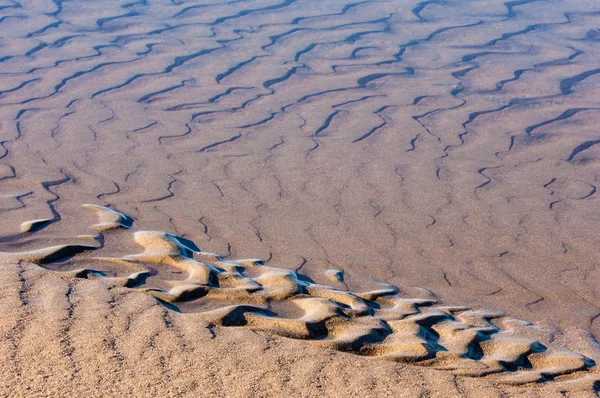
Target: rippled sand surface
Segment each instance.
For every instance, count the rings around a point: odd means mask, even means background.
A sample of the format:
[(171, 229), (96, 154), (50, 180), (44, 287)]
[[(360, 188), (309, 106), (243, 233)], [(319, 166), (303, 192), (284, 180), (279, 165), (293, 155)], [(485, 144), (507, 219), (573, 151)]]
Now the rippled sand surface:
[(596, 396), (599, 387), (600, 273), (598, 185), (600, 181), (600, 3), (594, 0), (370, 0), (353, 2), (301, 0), (165, 1), (1, 1), (0, 6), (0, 335), (0, 392), (8, 396), (86, 394), (214, 396)]

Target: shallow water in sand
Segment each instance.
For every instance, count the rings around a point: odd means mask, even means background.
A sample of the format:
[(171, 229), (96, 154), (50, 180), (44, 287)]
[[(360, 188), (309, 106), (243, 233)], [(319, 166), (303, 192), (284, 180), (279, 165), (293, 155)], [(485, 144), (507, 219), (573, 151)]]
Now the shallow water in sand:
[[(93, 203), (114, 208), (132, 217), (138, 228), (170, 232), (194, 241), (201, 249), (234, 258), (253, 257), (315, 277), (333, 267), (401, 287), (420, 286), (455, 304), (490, 306), (526, 320), (576, 326), (599, 333), (598, 206), (599, 160), (600, 4), (592, 0), (503, 0), (359, 1), (355, 2), (286, 0), (212, 2), (190, 1), (5, 1), (0, 3), (0, 210), (2, 215), (0, 251), (20, 251), (65, 242), (90, 231), (82, 203)], [(21, 223), (38, 219), (53, 219), (34, 232), (21, 233)]]

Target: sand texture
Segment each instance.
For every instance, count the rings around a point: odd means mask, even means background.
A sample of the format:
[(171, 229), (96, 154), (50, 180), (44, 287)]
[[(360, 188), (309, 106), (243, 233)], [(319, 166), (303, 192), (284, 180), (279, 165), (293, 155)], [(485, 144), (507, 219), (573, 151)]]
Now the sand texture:
[[(206, 385), (198, 383), (199, 374), (182, 369), (183, 361), (218, 362), (227, 370), (232, 361), (246, 361), (230, 344), (260, 345), (259, 366), (236, 377), (252, 378), (270, 362), (280, 363), (282, 353), (275, 350), (277, 359), (269, 358), (271, 341), (284, 344), (296, 338), (332, 354), (336, 351), (404, 365), (381, 370), (366, 364), (363, 372), (376, 380), (377, 387), (404, 396), (432, 395), (431, 388), (438, 388), (439, 395), (497, 396), (538, 392), (542, 394), (594, 391), (600, 380), (600, 372), (593, 357), (600, 358), (600, 349), (592, 336), (581, 332), (573, 337), (494, 311), (440, 304), (429, 290), (412, 288), (402, 292), (390, 284), (346, 277), (344, 270), (327, 270), (318, 282), (296, 271), (268, 266), (261, 259), (231, 260), (200, 250), (191, 240), (164, 232), (132, 230), (132, 219), (111, 209), (93, 205), (85, 205), (99, 217), (88, 229), (102, 233), (73, 237), (72, 242), (21, 252), (0, 252), (3, 289), (2, 306), (6, 310), (1, 351), (5, 352), (2, 386), (16, 388), (19, 394), (81, 394), (89, 388), (101, 394), (207, 394)], [(275, 370), (275, 379), (243, 387), (233, 383), (232, 390), (220, 389), (210, 394), (278, 396), (284, 394), (295, 370)], [(336, 379), (297, 391), (298, 396), (336, 395), (382, 395)], [(447, 381), (450, 376), (426, 375), (419, 368), (450, 374), (453, 388), (426, 381), (428, 377)], [(314, 365), (320, 372), (328, 359), (305, 359), (298, 366)], [(195, 347), (199, 333), (206, 349), (214, 345), (225, 351), (208, 353)], [(161, 376), (138, 375), (141, 361)], [(129, 245), (133, 253), (111, 258), (101, 254), (119, 252)], [(350, 372), (354, 364), (341, 356), (339, 366)], [(422, 385), (408, 387), (399, 374)], [(262, 343), (250, 342), (250, 331), (262, 338)], [(535, 390), (515, 391), (513, 386), (523, 386)], [(466, 377), (483, 379), (475, 383), (464, 381)], [(231, 336), (226, 328), (242, 329)], [(55, 386), (57, 374), (65, 380)], [(150, 359), (148, 352), (153, 352), (159, 357)], [(273, 336), (287, 337), (283, 343)], [(567, 347), (587, 353), (588, 357)], [(478, 391), (484, 385), (489, 391)], [(295, 363), (296, 357), (285, 359)]]
[(600, 2), (593, 0), (369, 0), (352, 2), (303, 0), (159, 1), (0, 0), (0, 396), (227, 396), (578, 397), (597, 396), (600, 389), (600, 293), (599, 205), (600, 159)]

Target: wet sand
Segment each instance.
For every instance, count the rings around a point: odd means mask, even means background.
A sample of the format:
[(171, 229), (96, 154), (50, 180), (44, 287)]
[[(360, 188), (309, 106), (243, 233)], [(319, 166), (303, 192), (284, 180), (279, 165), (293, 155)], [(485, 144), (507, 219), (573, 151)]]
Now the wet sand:
[(0, 3), (0, 281), (1, 285), (0, 390), (6, 396), (85, 394), (216, 396), (596, 396), (598, 390), (599, 330), (598, 215), (599, 151), (600, 3), (577, 0), (468, 1), (464, 0), (323, 2), (297, 0), (208, 2), (183, 1), (89, 2), (52, 0)]

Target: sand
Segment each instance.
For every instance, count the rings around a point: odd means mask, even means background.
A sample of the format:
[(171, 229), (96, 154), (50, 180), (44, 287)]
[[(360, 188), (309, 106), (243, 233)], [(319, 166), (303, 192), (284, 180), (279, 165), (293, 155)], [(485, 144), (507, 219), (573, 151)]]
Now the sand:
[(600, 5), (593, 0), (468, 0), (320, 2), (299, 0), (207, 2), (185, 1), (7, 1), (0, 4), (0, 231), (0, 396), (394, 396), (419, 397), (596, 396), (600, 388), (599, 322), (598, 158)]

